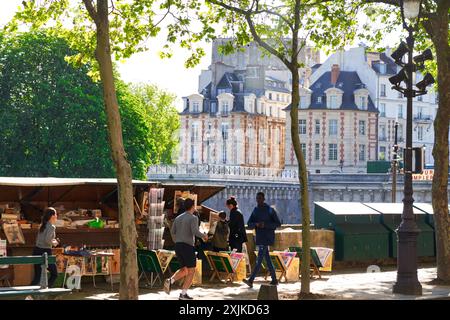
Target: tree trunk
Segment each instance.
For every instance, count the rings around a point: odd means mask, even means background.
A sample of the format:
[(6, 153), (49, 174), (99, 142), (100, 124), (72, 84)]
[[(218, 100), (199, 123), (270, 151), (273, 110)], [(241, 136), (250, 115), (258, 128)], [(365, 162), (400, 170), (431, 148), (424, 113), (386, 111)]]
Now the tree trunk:
[(308, 185), (305, 159), (301, 150), (299, 134), (298, 114), (299, 94), (299, 82), (298, 67), (296, 68), (292, 68), (292, 99), (290, 115), (291, 117), (291, 137), (298, 164), (298, 168), (300, 188), (300, 197), (299, 202), (302, 213), (302, 235), (301, 280), (301, 293), (310, 293), (310, 213), (309, 206)]
[(124, 150), (121, 121), (114, 80), (109, 37), (108, 0), (97, 0), (97, 16), (95, 20), (97, 28), (97, 45), (95, 54), (99, 65), (101, 79), (103, 87), (103, 93), (106, 113), (107, 117), (108, 135), (111, 148), (112, 157), (116, 171), (118, 186), (119, 220), (120, 224), (120, 286), (119, 299), (134, 300), (138, 299), (138, 275), (136, 245), (136, 229), (135, 225), (132, 182), (132, 172)]
[(433, 149), (434, 165), (434, 175), (432, 185), (432, 203), (434, 212), (434, 216), (436, 236), (437, 258), (437, 279), (448, 282), (450, 282), (450, 223), (448, 205), (448, 178), (449, 156), (449, 143), (448, 145), (450, 118), (450, 47), (448, 41), (449, 7), (449, 3), (445, 1), (441, 1), (437, 9), (435, 14), (430, 14), (428, 21), (424, 22), (425, 29), (431, 38), (435, 47), (438, 72), (438, 80), (439, 104), (434, 123), (435, 140)]
[(310, 293), (310, 217), (307, 174), (305, 159), (301, 149), (299, 133), (298, 108), (300, 99), (299, 90), (299, 76), (298, 51), (299, 47), (298, 38), (298, 32), (300, 28), (300, 0), (296, 0), (294, 11), (294, 22), (292, 42), (291, 66), (289, 68), (292, 74), (292, 99), (290, 115), (291, 115), (291, 137), (295, 154), (298, 164), (298, 169), (300, 189), (300, 205), (302, 213), (302, 235), (301, 280), (301, 288), (300, 292), (306, 294)]

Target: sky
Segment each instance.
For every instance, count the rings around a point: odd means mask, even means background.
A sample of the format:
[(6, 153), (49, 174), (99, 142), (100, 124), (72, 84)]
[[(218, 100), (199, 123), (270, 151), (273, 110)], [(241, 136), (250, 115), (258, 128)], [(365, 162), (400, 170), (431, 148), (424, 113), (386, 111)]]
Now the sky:
[[(123, 62), (118, 62), (119, 71), (123, 80), (127, 82), (139, 82), (155, 84), (160, 88), (167, 90), (177, 95), (176, 106), (181, 112), (182, 104), (182, 97), (197, 92), (198, 88), (198, 77), (201, 71), (208, 68), (211, 58), (211, 45), (203, 42), (202, 46), (207, 54), (196, 67), (187, 69), (183, 66), (189, 52), (180, 48), (174, 48), (172, 58), (168, 59), (160, 59), (159, 52), (164, 44), (165, 39), (163, 34), (154, 38), (150, 38), (147, 43), (150, 50), (135, 55)], [(11, 19), (17, 9), (21, 4), (23, 0), (0, 0), (0, 27)], [(387, 36), (384, 42), (386, 44), (395, 44), (398, 40), (398, 34), (392, 34)], [(322, 63), (326, 56), (322, 52), (321, 57)], [(358, 44), (357, 40), (353, 46)]]

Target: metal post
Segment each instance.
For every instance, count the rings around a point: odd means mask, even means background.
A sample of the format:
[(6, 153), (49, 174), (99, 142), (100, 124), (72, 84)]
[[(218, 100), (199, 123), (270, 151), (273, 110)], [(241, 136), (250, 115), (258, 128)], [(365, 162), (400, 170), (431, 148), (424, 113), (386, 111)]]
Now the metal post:
[(396, 121), (394, 126), (395, 130), (394, 141), (393, 153), (392, 170), (392, 203), (396, 203), (397, 182), (397, 166), (398, 140), (398, 122)]
[(414, 220), (413, 205), (412, 166), (412, 132), (413, 98), (414, 94), (413, 87), (413, 72), (414, 66), (412, 57), (414, 45), (413, 32), (413, 27), (408, 27), (409, 35), (407, 39), (408, 50), (408, 62), (406, 66), (407, 78), (407, 89), (405, 92), (407, 99), (407, 117), (406, 144), (404, 176), (404, 192), (402, 220), (400, 226), (396, 231), (398, 240), (397, 275), (397, 280), (393, 288), (393, 292), (397, 293), (413, 295), (422, 295), (422, 287), (417, 276), (417, 237), (420, 231), (417, 226)]

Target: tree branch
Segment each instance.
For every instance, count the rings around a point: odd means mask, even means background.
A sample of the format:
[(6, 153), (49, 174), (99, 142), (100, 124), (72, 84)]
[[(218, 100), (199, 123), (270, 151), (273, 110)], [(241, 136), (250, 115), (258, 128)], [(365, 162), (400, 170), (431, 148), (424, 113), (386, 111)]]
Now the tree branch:
[(245, 13), (245, 18), (247, 22), (250, 29), (252, 35), (256, 42), (262, 47), (275, 56), (276, 56), (288, 67), (290, 67), (291, 63), (290, 61), (286, 59), (286, 57), (279, 52), (265, 41), (261, 39), (261, 38), (256, 31), (254, 24), (251, 18), (251, 15), (247, 13), (246, 15)]
[(83, 0), (83, 4), (84, 3), (87, 10), (90, 16), (94, 21), (97, 25), (98, 21), (98, 15), (93, 3), (92, 4), (92, 0)]

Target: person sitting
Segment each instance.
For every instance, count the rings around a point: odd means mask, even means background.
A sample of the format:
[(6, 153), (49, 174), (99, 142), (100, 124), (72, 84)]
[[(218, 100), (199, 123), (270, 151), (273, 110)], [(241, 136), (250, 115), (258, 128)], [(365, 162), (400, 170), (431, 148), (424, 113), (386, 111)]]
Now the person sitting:
[(212, 237), (213, 251), (217, 252), (222, 251), (227, 251), (229, 250), (228, 243), (228, 239), (230, 231), (228, 224), (226, 220), (226, 213), (223, 211), (219, 213), (219, 215), (220, 220), (217, 222), (216, 226), (215, 231)]

